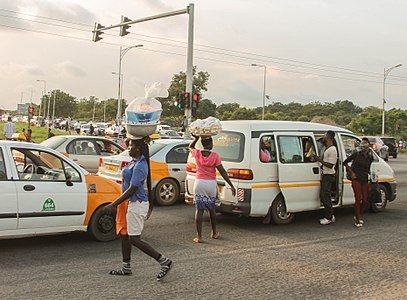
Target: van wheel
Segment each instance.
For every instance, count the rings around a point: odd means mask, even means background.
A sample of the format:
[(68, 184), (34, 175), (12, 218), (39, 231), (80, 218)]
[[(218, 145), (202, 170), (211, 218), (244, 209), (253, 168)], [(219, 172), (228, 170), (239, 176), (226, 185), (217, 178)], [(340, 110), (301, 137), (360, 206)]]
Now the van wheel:
[(176, 182), (172, 179), (167, 178), (163, 180), (158, 183), (155, 189), (155, 199), (157, 204), (161, 206), (169, 206), (175, 204), (180, 195), (179, 187), (178, 186)]
[(89, 223), (88, 228), (88, 232), (92, 238), (98, 241), (105, 242), (113, 240), (116, 238), (115, 218), (115, 214), (109, 213), (104, 212), (104, 206), (101, 206), (94, 212)]
[(294, 214), (292, 213), (287, 212), (285, 201), (281, 194), (277, 196), (277, 197), (273, 202), (271, 208), (271, 216), (274, 222), (279, 225), (282, 225), (291, 223), (294, 217)]
[(397, 153), (393, 155), (394, 160), (396, 158), (397, 158)]
[(381, 202), (377, 203), (371, 203), (371, 210), (374, 212), (380, 212), (384, 210), (386, 208), (388, 200), (388, 192), (386, 186), (385, 186), (382, 184), (379, 185), (380, 189), (381, 197)]

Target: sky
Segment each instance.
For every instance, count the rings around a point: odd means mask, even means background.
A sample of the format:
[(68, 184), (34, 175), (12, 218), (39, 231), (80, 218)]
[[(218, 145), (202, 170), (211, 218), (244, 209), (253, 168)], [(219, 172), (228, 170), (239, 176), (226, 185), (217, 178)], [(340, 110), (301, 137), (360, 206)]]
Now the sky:
[(289, 103), (332, 102), (347, 99), (362, 107), (382, 106), (384, 71), (399, 64), (403, 65), (388, 72), (385, 85), (386, 109), (395, 108), (407, 109), (407, 41), (405, 31), (407, 27), (407, 0), (254, 0), (198, 0), (194, 1), (136, 0), (12, 0), (0, 0), (0, 108), (15, 109), (18, 103), (33, 102), (38, 104), (43, 91), (59, 89), (79, 99), (95, 96), (99, 99), (118, 98), (118, 76), (111, 72), (118, 72), (120, 47), (129, 47), (142, 43), (143, 47), (130, 49), (122, 58), (123, 99), (131, 100), (144, 95), (144, 86), (158, 81), (169, 87), (173, 75), (186, 70), (188, 25), (188, 13), (131, 25), (129, 36), (120, 37), (117, 29), (107, 30), (100, 42), (92, 42), (92, 31), (95, 21), (106, 26), (120, 23), (121, 15), (134, 20), (183, 9), (194, 3), (194, 41), (193, 64), (210, 74), (208, 91), (202, 96), (218, 104), (234, 102), (247, 107), (262, 107), (264, 72), (266, 68), (266, 105), (275, 102)]

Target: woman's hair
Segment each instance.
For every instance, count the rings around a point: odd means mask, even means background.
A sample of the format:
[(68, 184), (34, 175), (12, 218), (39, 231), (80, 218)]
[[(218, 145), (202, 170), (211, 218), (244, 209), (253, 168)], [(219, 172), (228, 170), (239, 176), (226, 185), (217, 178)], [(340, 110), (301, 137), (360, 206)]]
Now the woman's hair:
[(201, 143), (204, 149), (207, 149), (212, 147), (213, 145), (213, 143), (212, 138), (208, 137), (210, 138), (201, 138)]

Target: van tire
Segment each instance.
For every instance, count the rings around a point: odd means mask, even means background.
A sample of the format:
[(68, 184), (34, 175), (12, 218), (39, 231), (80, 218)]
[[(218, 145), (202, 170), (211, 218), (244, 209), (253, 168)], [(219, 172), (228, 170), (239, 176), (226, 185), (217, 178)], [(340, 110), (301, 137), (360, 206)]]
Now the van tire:
[(104, 210), (104, 206), (101, 206), (94, 212), (89, 222), (88, 228), (88, 232), (91, 237), (96, 240), (102, 242), (112, 241), (117, 237), (116, 233), (115, 218), (115, 213), (106, 213)]
[(380, 189), (381, 197), (381, 202), (379, 203), (371, 203), (370, 205), (371, 211), (376, 212), (380, 212), (385, 210), (389, 197), (388, 191), (385, 185), (381, 184), (379, 185)]
[(155, 196), (155, 200), (158, 205), (163, 206), (167, 206), (174, 205), (179, 197), (180, 195), (180, 190), (177, 183), (172, 179), (168, 178), (161, 180), (156, 186), (154, 192)]
[(283, 225), (291, 223), (294, 217), (294, 213), (287, 213), (286, 210), (285, 200), (281, 194), (279, 194), (275, 199), (272, 204), (271, 209), (271, 216), (274, 222), (278, 225)]

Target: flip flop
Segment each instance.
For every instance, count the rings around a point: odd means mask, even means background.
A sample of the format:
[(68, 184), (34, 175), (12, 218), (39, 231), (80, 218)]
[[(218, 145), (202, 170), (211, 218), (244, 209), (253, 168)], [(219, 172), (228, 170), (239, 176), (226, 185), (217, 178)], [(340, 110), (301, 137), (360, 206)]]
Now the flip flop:
[(211, 235), (211, 238), (214, 239), (219, 239), (220, 237), (220, 236), (219, 232), (216, 233)]
[(194, 244), (195, 243), (201, 243), (202, 241), (202, 240), (196, 237), (193, 239)]

